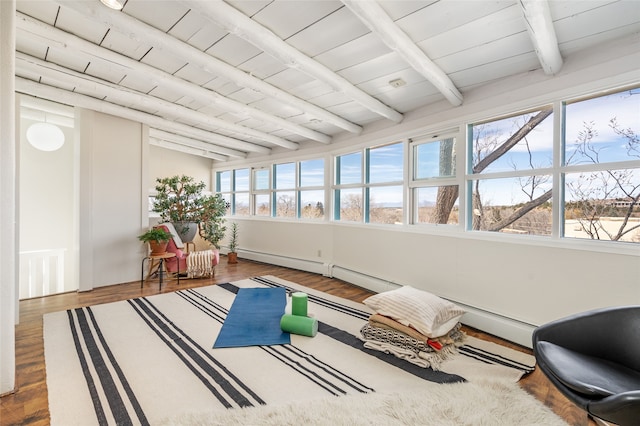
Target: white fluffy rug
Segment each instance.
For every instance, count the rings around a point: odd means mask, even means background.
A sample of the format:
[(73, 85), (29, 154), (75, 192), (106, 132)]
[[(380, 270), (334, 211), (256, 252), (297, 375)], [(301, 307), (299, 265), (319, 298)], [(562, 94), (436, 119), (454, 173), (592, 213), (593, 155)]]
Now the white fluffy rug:
[(383, 394), (379, 393), (357, 396), (346, 396), (278, 406), (267, 406), (196, 413), (187, 413), (164, 420), (161, 425), (218, 425), (230, 426), (269, 425), (273, 426), (294, 425), (382, 425), (386, 426), (407, 425), (461, 426), (466, 425), (508, 426), (522, 425), (566, 426), (566, 423), (545, 406), (529, 395), (516, 384), (503, 381), (498, 382), (482, 381), (474, 383), (442, 384), (428, 383), (413, 391)]

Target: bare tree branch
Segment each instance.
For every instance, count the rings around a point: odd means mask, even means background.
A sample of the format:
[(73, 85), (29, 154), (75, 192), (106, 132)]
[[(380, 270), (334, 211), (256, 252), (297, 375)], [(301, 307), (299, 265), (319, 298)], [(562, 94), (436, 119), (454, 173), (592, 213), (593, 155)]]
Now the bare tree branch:
[(552, 194), (552, 190), (549, 190), (537, 198), (530, 201), (525, 204), (508, 217), (492, 225), (488, 230), (491, 231), (498, 231), (510, 225), (525, 215), (530, 211), (543, 204), (551, 198)]
[(505, 142), (500, 146), (489, 154), (475, 165), (473, 168), (473, 173), (479, 173), (482, 171), (512, 148), (532, 130), (553, 112), (552, 106), (542, 110), (534, 116)]

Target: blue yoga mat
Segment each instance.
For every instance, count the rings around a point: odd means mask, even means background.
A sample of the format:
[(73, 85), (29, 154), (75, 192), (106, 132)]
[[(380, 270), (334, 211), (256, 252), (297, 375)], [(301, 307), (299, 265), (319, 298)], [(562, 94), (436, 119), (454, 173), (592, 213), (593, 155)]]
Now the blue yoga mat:
[(213, 347), (217, 348), (285, 344), (290, 344), (290, 334), (282, 331), (280, 324), (280, 320), (284, 313), (286, 305), (286, 290), (282, 288), (240, 288), (225, 320)]

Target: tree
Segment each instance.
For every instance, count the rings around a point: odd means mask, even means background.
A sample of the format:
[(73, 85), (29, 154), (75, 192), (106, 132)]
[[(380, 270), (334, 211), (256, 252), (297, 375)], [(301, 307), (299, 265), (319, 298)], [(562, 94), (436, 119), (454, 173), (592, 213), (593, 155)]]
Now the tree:
[(278, 198), (276, 207), (277, 209), (276, 215), (280, 217), (295, 217), (295, 212), (296, 206), (294, 197), (287, 193), (281, 193), (283, 194), (278, 194)]
[[(608, 170), (580, 173), (577, 179), (567, 183), (567, 190), (572, 199), (581, 201), (573, 205), (575, 218), (583, 231), (592, 239), (607, 239), (616, 241), (633, 231), (640, 228), (640, 224), (629, 226), (629, 220), (640, 205), (640, 180), (637, 175), (638, 171), (630, 169)], [(576, 142), (574, 150), (568, 159), (568, 163), (577, 162), (597, 164), (601, 163), (601, 152), (603, 148), (596, 145), (593, 140), (598, 136), (598, 131), (594, 122), (585, 122)], [(640, 158), (640, 140), (634, 131), (630, 128), (622, 129), (614, 116), (609, 122), (609, 127), (626, 141), (627, 154), (631, 157)], [(621, 218), (616, 227), (606, 227), (602, 217), (614, 216)], [(613, 203), (616, 199), (622, 202)]]
[[(535, 127), (546, 119), (553, 111), (552, 107), (543, 109), (533, 116), (505, 141), (500, 145), (496, 135), (487, 138), (484, 144), (477, 142), (483, 129), (478, 125), (479, 130), (476, 134), (473, 173), (479, 174), (494, 162), (508, 152), (529, 134)], [(439, 188), (437, 196), (436, 213), (436, 223), (447, 223), (455, 202), (458, 197), (458, 186), (446, 186)], [(549, 200), (552, 195), (551, 190), (536, 199), (532, 199), (507, 218), (492, 226), (490, 230), (498, 231), (513, 223), (538, 206)], [(473, 218), (472, 223), (472, 229), (480, 229), (484, 213), (482, 201), (479, 195), (479, 181), (476, 181), (472, 197)], [(452, 163), (446, 159), (453, 154), (453, 144), (449, 146), (441, 143), (440, 162), (441, 166)]]
[(203, 191), (206, 186), (204, 182), (196, 182), (193, 177), (182, 175), (156, 179), (156, 197), (154, 202), (153, 211), (160, 214), (161, 222), (173, 222), (179, 235), (188, 229), (183, 223), (188, 222), (197, 223), (199, 235), (219, 249), (219, 242), (223, 237), (226, 229), (224, 225), (225, 221), (224, 217), (228, 206), (221, 194), (209, 195), (204, 195)]
[(318, 201), (315, 206), (315, 207), (310, 203), (303, 207), (301, 214), (301, 217), (306, 218), (324, 218), (324, 207), (322, 202)]
[(340, 212), (340, 216), (341, 220), (350, 221), (362, 221), (363, 207), (363, 202), (361, 194), (347, 193), (345, 197), (341, 199)]
[[(434, 214), (434, 219), (435, 223), (444, 224), (448, 223), (449, 217), (457, 199), (459, 190), (457, 186), (440, 186), (436, 196), (436, 208)], [(455, 144), (453, 138), (440, 142), (439, 158), (440, 176), (455, 176)]]

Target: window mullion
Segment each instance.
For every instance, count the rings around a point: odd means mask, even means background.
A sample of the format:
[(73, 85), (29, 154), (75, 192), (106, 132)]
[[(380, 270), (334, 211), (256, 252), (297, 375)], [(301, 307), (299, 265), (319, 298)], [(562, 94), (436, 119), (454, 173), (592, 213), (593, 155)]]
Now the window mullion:
[(564, 132), (565, 112), (564, 103), (558, 101), (553, 104), (554, 113), (553, 134), (553, 154), (552, 187), (553, 194), (552, 199), (552, 228), (551, 237), (558, 240), (564, 233), (564, 176), (562, 172), (562, 166), (564, 162), (564, 145), (565, 147)]

